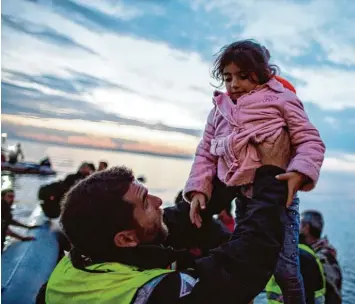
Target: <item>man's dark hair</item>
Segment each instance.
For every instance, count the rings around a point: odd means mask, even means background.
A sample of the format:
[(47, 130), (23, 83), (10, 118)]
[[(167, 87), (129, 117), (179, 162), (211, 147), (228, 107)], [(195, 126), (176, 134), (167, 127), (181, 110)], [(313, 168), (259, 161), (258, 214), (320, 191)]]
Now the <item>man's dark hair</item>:
[(115, 250), (114, 238), (115, 234), (121, 231), (135, 228), (135, 223), (133, 217), (133, 205), (122, 198), (128, 190), (130, 185), (134, 179), (133, 172), (125, 167), (114, 167), (110, 169), (98, 172), (81, 181), (68, 191), (64, 199), (62, 206), (60, 221), (64, 232), (74, 249), (86, 256), (99, 258)]
[(99, 164), (103, 164), (106, 170), (107, 166), (108, 168), (108, 163), (105, 161), (100, 161)]
[(215, 60), (212, 72), (212, 76), (215, 80), (219, 81), (221, 86), (223, 83), (223, 71), (226, 66), (233, 63), (239, 67), (248, 77), (251, 82), (256, 82), (252, 77), (252, 73), (255, 73), (258, 79), (260, 85), (269, 81), (273, 76), (277, 74), (278, 66), (269, 64), (270, 55), (269, 51), (263, 46), (252, 40), (241, 40), (225, 46), (216, 54), (217, 58)]
[(86, 162), (82, 162), (79, 167), (78, 170), (83, 169), (81, 168), (85, 167), (89, 165), (89, 163), (85, 161)]
[(6, 190), (2, 190), (1, 193), (1, 198), (3, 199), (5, 196), (6, 195), (9, 193), (14, 193), (14, 190), (10, 189), (4, 189)]
[(303, 212), (301, 216), (302, 218), (302, 224), (308, 224), (309, 226), (309, 232), (312, 236), (316, 238), (320, 238), (323, 229), (324, 223), (323, 217), (321, 213), (315, 210), (308, 210)]
[(96, 171), (96, 168), (94, 164), (93, 163), (89, 163), (87, 164), (90, 169), (94, 172)]

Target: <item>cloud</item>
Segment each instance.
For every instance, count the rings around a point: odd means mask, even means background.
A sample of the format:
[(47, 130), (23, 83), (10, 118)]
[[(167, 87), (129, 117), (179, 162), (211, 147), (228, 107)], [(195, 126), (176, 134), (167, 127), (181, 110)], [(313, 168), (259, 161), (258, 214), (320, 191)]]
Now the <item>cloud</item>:
[(326, 158), (322, 168), (323, 171), (341, 171), (348, 172), (354, 174), (355, 174), (355, 154), (351, 155), (347, 154), (343, 154), (336, 157), (328, 157)]
[[(222, 0), (213, 2), (204, 0), (191, 1), (193, 8), (197, 11), (203, 10), (208, 14), (221, 14), (225, 17), (222, 23), (226, 31), (234, 32), (235, 38), (254, 38), (271, 46), (273, 51), (289, 59), (302, 55), (307, 55), (313, 58), (323, 54), (325, 60), (334, 63), (344, 65), (355, 65), (355, 57), (353, 56), (355, 39), (354, 26), (355, 3), (350, 1), (342, 1), (330, 0), (326, 2), (322, 0), (302, 1), (292, 1), (254, 0), (245, 1), (241, 0)], [(316, 46), (321, 48), (314, 52)]]
[[(13, 71), (20, 71), (29, 75), (33, 74), (50, 75), (63, 77), (68, 68), (101, 78), (110, 79), (111, 82), (122, 84), (133, 92), (123, 92), (119, 90), (98, 88), (86, 97), (87, 102), (100, 102), (100, 106), (118, 114), (123, 114), (133, 118), (153, 121), (183, 127), (200, 127), (204, 125), (206, 109), (212, 107), (211, 96), (189, 89), (190, 84), (196, 82), (204, 84), (206, 91), (210, 90), (208, 66), (197, 53), (187, 54), (181, 51), (175, 50), (162, 43), (158, 44), (145, 40), (109, 33), (101, 35), (74, 24), (68, 20), (63, 21), (61, 17), (50, 12), (51, 26), (59, 26), (77, 38), (80, 43), (90, 48), (99, 48), (101, 56), (109, 58), (109, 62), (102, 59), (82, 56), (79, 58), (68, 50), (65, 55), (51, 45), (46, 45), (33, 39), (25, 41), (24, 48), (18, 49), (15, 46), (19, 38), (11, 35), (6, 36), (3, 42), (5, 48), (4, 59), (7, 63), (5, 67)], [(153, 116), (149, 117), (142, 111), (135, 111), (136, 106), (149, 110)], [(34, 18), (31, 6), (25, 18)], [(188, 73), (191, 66), (194, 72)], [(45, 17), (37, 16), (41, 21)], [(159, 102), (159, 111), (155, 108)], [(197, 109), (192, 113), (191, 108)], [(25, 57), (25, 53), (32, 54)], [(183, 61), (177, 58), (184, 57)], [(167, 65), (162, 65), (163, 61)], [(50, 53), (51, 57), (46, 56)]]
[(24, 87), (6, 82), (3, 81), (1, 85), (2, 89), (1, 96), (2, 94), (2, 113), (24, 113), (36, 115), (39, 114), (43, 117), (47, 116), (52, 117), (87, 117), (87, 113), (92, 113), (91, 116), (93, 119), (98, 111), (98, 107), (96, 105), (92, 105), (79, 99), (65, 97), (63, 96), (51, 94), (46, 94), (37, 89)]
[[(284, 75), (294, 83), (312, 121), (319, 129), (330, 151), (354, 152), (355, 144), (351, 133), (355, 112), (354, 87), (351, 82), (354, 77), (354, 66), (348, 53), (353, 45), (351, 3), (342, 17), (344, 6), (331, 1), (326, 5), (319, 1), (295, 2), (281, 2), (277, 5), (272, 0), (252, 1), (222, 1), (218, 2), (194, 1), (165, 1), (163, 6), (157, 1), (141, 1), (135, 7), (131, 1), (111, 1), (89, 2), (81, 0), (39, 1), (42, 5), (20, 0), (14, 0), (3, 3), (3, 14), (21, 24), (27, 24), (26, 30), (34, 34), (37, 25), (41, 32), (58, 33), (101, 56), (94, 56), (75, 47), (65, 47), (41, 35), (34, 35), (9, 27), (3, 28), (3, 62), (4, 88), (3, 100), (5, 113), (29, 113), (43, 118), (84, 119), (95, 121), (109, 121), (186, 134), (199, 135), (212, 104), (211, 100), (213, 88), (209, 74), (213, 52), (226, 43), (252, 35), (268, 45), (275, 61), (279, 64)], [(330, 24), (341, 34), (334, 38)], [(181, 18), (174, 18), (178, 11)], [(325, 41), (333, 39), (331, 44)], [(21, 40), (21, 49), (17, 46)], [(341, 48), (335, 47), (335, 41)]]
[[(198, 137), (177, 132), (162, 130), (156, 130), (143, 126), (125, 125), (110, 121), (103, 121), (97, 122), (78, 119), (41, 118), (34, 116), (23, 116), (7, 114), (2, 114), (2, 125), (8, 129), (15, 125), (15, 130), (28, 133), (39, 133), (47, 135), (68, 136), (76, 136), (72, 133), (83, 134), (90, 136), (108, 138), (122, 140), (126, 143), (133, 142), (143, 143), (152, 145), (169, 146), (173, 147), (190, 155), (193, 153), (199, 141)], [(42, 130), (51, 130), (50, 133)], [(28, 125), (31, 129), (26, 129)], [(59, 131), (57, 134), (55, 130)]]
[[(91, 122), (80, 119), (75, 119), (41, 118), (34, 116), (25, 116), (2, 114), (2, 129), (9, 133), (9, 137), (20, 137), (50, 142), (72, 144), (82, 146), (86, 146), (99, 147), (109, 149), (129, 149), (163, 153), (163, 150), (158, 150), (164, 147), (164, 153), (178, 153), (188, 155), (192, 155), (199, 140), (196, 136), (188, 136), (182, 133), (163, 130), (154, 130), (141, 126), (129, 126), (107, 121), (103, 122)], [(327, 153), (322, 169), (322, 175), (328, 176), (337, 172), (345, 172), (352, 179), (355, 173), (355, 153), (350, 154), (341, 152), (336, 153)], [(322, 191), (327, 191), (326, 187), (321, 186)]]
[(343, 109), (347, 107), (355, 108), (355, 87), (353, 84), (353, 79), (355, 79), (355, 70), (353, 71), (341, 70), (329, 67), (307, 68), (309, 67), (291, 67), (286, 69), (286, 72), (296, 79), (300, 83), (297, 87), (297, 92), (301, 99), (307, 102), (311, 102), (315, 103), (324, 109)]
[(2, 22), (2, 26), (9, 27), (15, 30), (26, 34), (34, 37), (43, 41), (46, 41), (50, 43), (55, 44), (62, 47), (66, 47), (75, 48), (88, 53), (92, 55), (98, 55), (95, 51), (80, 44), (76, 42), (72, 39), (67, 36), (60, 33), (46, 26), (44, 26), (28, 21), (26, 21), (20, 18), (16, 18), (11, 16), (2, 14), (1, 17)]
[(119, 18), (126, 21), (132, 20), (144, 14), (143, 10), (136, 7), (128, 6), (123, 3), (123, 1), (108, 1), (94, 2), (90, 2), (83, 0), (74, 0), (74, 2), (84, 7), (91, 8), (89, 9), (95, 10), (106, 15), (114, 17)]
[[(109, 121), (122, 124), (141, 126), (154, 130), (160, 130), (173, 132), (177, 132), (188, 135), (200, 136), (200, 129), (178, 128), (173, 127), (162, 124), (153, 124), (135, 119), (128, 119), (121, 115), (115, 114), (114, 107), (117, 107), (117, 98), (125, 99), (122, 94), (115, 91), (107, 93), (107, 89), (103, 90), (103, 95), (97, 94), (97, 89), (93, 95), (97, 103), (88, 103), (81, 95), (75, 96), (63, 96), (52, 93), (45, 93), (41, 90), (27, 87), (31, 82), (23, 83), (24, 86), (16, 85), (12, 83), (2, 82), (2, 109), (3, 113), (9, 113), (13, 114), (22, 113), (39, 116), (45, 118), (84, 119), (94, 121)], [(352, 133), (353, 127), (353, 117), (355, 117), (355, 109), (335, 110), (324, 110), (314, 104), (306, 103), (306, 111), (312, 114), (311, 120), (318, 128), (329, 150), (340, 150), (350, 152), (355, 152), (355, 141)], [(143, 119), (152, 111), (159, 115), (160, 113), (153, 104), (130, 98), (130, 93), (127, 93), (127, 100), (131, 100), (130, 105), (120, 112), (130, 117), (129, 111), (133, 108), (140, 108), (139, 113)], [(95, 82), (83, 75), (72, 72), (73, 79), (79, 79), (83, 83), (88, 85), (88, 91), (99, 84), (108, 85), (112, 85), (104, 80), (94, 78)], [(107, 107), (112, 101), (112, 112)], [(4, 75), (6, 80), (9, 71), (5, 71)], [(73, 80), (68, 80), (69, 83), (77, 83)], [(101, 107), (101, 103), (105, 103), (106, 107)], [(328, 123), (332, 123), (331, 128)], [(166, 107), (170, 107), (167, 103)]]
[[(17, 85), (3, 81), (1, 85), (2, 89), (1, 95), (2, 99), (2, 113), (23, 115), (27, 116), (29, 115), (41, 118), (63, 118), (63, 123), (66, 124), (65, 119), (84, 119), (88, 121), (105, 122), (111, 122), (120, 125), (127, 125), (141, 127), (151, 130), (155, 130), (167, 132), (180, 133), (189, 136), (200, 136), (200, 130), (185, 128), (179, 128), (163, 125), (165, 124), (153, 124), (123, 117), (103, 109), (100, 104), (90, 103), (84, 100), (79, 96), (73, 97), (68, 97), (55, 94), (47, 94), (38, 89)], [(83, 75), (75, 73), (73, 74), (77, 76), (81, 76), (80, 81), (92, 87), (91, 77), (87, 78)], [(95, 77), (94, 84), (101, 83)], [(107, 82), (103, 81), (104, 85)]]
[(36, 84), (43, 87), (69, 94), (82, 95), (80, 94), (88, 93), (93, 90), (99, 88), (113, 88), (131, 92), (133, 91), (122, 85), (116, 84), (110, 81), (80, 72), (75, 71), (71, 69), (67, 69), (69, 75), (67, 77), (48, 74), (34, 75), (27, 74), (22, 72), (15, 71), (7, 69), (3, 69), (2, 71), (5, 75), (2, 77), (16, 83), (21, 83)]
[(91, 1), (91, 2), (80, 0), (53, 0), (47, 3), (42, 1), (42, 4), (53, 5), (59, 13), (79, 24), (100, 32), (107, 31), (116, 31), (120, 29), (123, 30), (127, 27), (125, 22), (140, 19), (138, 18), (148, 14), (158, 17), (164, 15), (164, 9), (163, 7), (152, 2), (144, 1), (136, 1), (134, 6), (131, 2), (125, 1), (103, 1), (97, 2)]

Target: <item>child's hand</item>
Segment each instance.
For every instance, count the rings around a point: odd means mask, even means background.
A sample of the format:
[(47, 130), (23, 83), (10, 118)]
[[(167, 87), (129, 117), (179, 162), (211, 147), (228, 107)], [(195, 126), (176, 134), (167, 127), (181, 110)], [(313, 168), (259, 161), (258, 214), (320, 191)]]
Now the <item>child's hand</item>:
[(194, 195), (191, 201), (190, 212), (190, 218), (191, 222), (197, 226), (197, 228), (200, 228), (202, 224), (202, 220), (200, 214), (199, 215), (200, 210), (202, 210), (206, 208), (206, 196), (202, 193), (199, 192), (195, 194)]
[(278, 175), (275, 177), (279, 180), (283, 180), (288, 182), (288, 197), (286, 205), (287, 208), (291, 206), (295, 193), (300, 189), (307, 179), (307, 178), (308, 177), (303, 174), (298, 172), (292, 171), (293, 172), (289, 172), (282, 174)]

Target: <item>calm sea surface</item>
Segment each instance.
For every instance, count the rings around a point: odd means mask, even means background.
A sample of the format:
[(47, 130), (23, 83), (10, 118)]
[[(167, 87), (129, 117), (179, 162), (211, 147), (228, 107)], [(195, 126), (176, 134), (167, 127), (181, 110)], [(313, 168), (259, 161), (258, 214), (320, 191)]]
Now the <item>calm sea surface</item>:
[[(45, 156), (50, 156), (54, 169), (59, 173), (54, 177), (24, 176), (16, 175), (15, 179), (16, 201), (16, 209), (29, 212), (38, 204), (37, 193), (39, 186), (63, 177), (69, 173), (75, 172), (82, 161), (91, 161), (97, 166), (99, 160), (103, 159), (108, 161), (110, 166), (117, 165), (125, 165), (132, 168), (136, 175), (144, 175), (147, 180), (147, 185), (151, 193), (158, 195), (163, 199), (165, 207), (172, 204), (177, 193), (184, 185), (190, 169), (191, 161), (178, 159), (119, 152), (106, 151), (102, 150), (73, 148), (57, 145), (22, 141), (26, 160), (31, 161), (36, 161)], [(325, 233), (338, 252), (338, 256), (343, 272), (343, 297), (344, 303), (355, 304), (355, 197), (354, 193), (355, 187), (355, 175), (341, 173), (323, 172), (316, 190), (310, 193), (301, 194), (301, 210), (310, 209), (317, 209), (323, 213), (325, 220)], [(265, 301), (258, 300), (257, 304)], [(9, 141), (9, 145), (15, 143)]]

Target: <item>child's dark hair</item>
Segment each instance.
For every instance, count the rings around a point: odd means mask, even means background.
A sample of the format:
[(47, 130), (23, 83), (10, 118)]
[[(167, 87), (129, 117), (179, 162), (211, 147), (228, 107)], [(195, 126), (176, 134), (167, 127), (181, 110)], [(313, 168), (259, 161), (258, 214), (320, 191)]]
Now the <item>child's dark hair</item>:
[(259, 84), (263, 84), (270, 80), (279, 70), (277, 66), (269, 64), (270, 56), (269, 51), (263, 46), (252, 40), (241, 40), (226, 46), (222, 47), (220, 51), (216, 54), (217, 58), (215, 60), (212, 72), (212, 77), (223, 84), (223, 71), (225, 67), (231, 63), (236, 64), (243, 72), (247, 74), (250, 81), (255, 82), (255, 81), (252, 77), (252, 73), (256, 74)]

